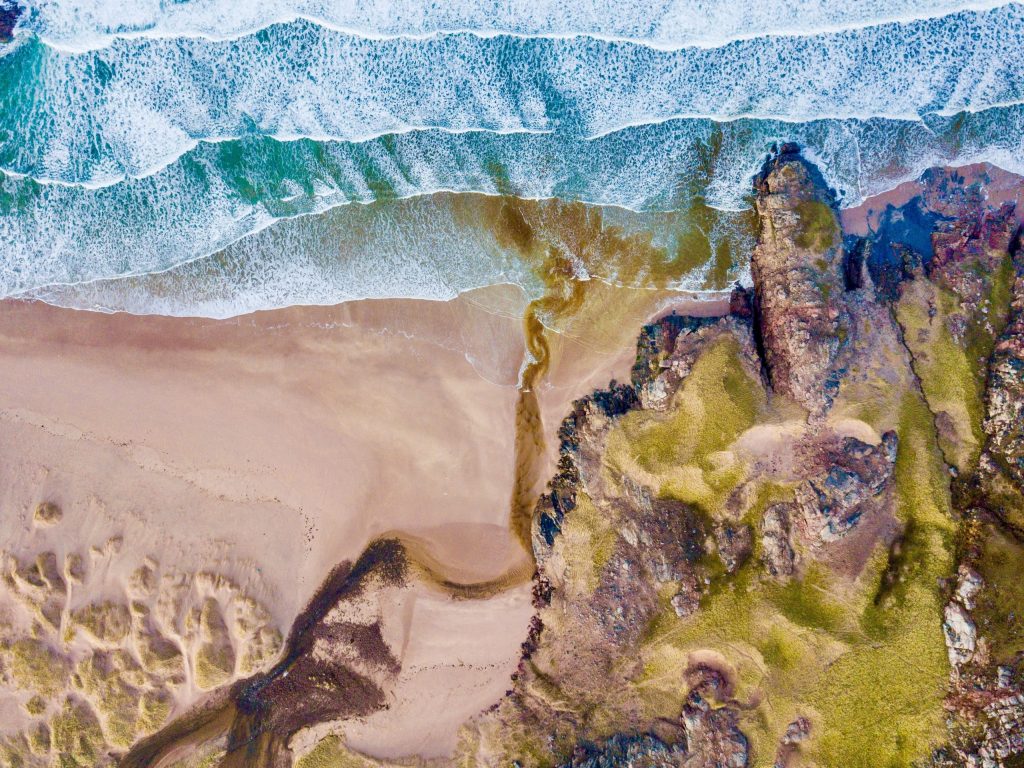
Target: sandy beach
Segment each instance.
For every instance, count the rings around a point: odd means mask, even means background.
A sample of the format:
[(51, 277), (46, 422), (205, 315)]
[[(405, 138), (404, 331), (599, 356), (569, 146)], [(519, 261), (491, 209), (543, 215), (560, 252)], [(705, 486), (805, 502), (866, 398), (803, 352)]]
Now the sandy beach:
[[(283, 634), (330, 568), (343, 560), (356, 558), (371, 539), (393, 531), (414, 537), (453, 582), (487, 581), (514, 570), (528, 578), (529, 558), (508, 531), (518, 377), (525, 357), (521, 318), (526, 301), (519, 288), (500, 286), (468, 293), (451, 302), (399, 300), (355, 302), (331, 308), (293, 308), (220, 321), (81, 312), (34, 302), (0, 302), (0, 480), (5, 550), (19, 553), (53, 551), (59, 558), (93, 549), (94, 575), (69, 596), (70, 609), (123, 591), (131, 573), (149, 558), (159, 571), (215, 572), (264, 605)], [(459, 724), (505, 692), (531, 613), (528, 583), (521, 583), (487, 600), (453, 602), (447, 595), (425, 594), (393, 610), (407, 657), (392, 710), (353, 729), (352, 742), (371, 755), (443, 754), (452, 749)], [(539, 389), (547, 445), (573, 400), (614, 378), (628, 378), (638, 326), (647, 318), (693, 300), (666, 292), (602, 288), (599, 296), (553, 336), (551, 373)], [(30, 513), (41, 500), (52, 500), (65, 511), (58, 528), (34, 526)], [(192, 680), (178, 696), (179, 712), (203, 694)], [(392, 735), (413, 723), (418, 726), (397, 742)], [(720, 301), (700, 304), (704, 311), (720, 312)], [(614, 292), (616, 311), (608, 313), (609, 292)]]

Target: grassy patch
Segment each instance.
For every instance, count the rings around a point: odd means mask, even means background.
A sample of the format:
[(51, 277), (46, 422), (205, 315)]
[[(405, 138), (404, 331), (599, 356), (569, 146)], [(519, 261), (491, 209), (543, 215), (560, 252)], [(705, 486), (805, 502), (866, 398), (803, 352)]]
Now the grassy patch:
[(824, 251), (834, 246), (838, 240), (839, 228), (835, 213), (830, 206), (820, 201), (805, 201), (797, 205), (796, 212), (799, 219), (799, 227), (796, 237), (796, 242), (800, 247), (820, 252)]
[(109, 654), (94, 654), (80, 662), (76, 668), (78, 686), (93, 704), (100, 715), (104, 731), (110, 744), (127, 747), (134, 741), (138, 728), (140, 694), (128, 681), (138, 683), (145, 682), (137, 674), (140, 670), (128, 654), (121, 651)]
[(69, 699), (65, 700), (62, 710), (52, 720), (50, 724), (52, 747), (58, 758), (57, 763), (61, 768), (88, 767), (95, 765), (101, 756), (105, 743), (98, 720), (87, 704)]
[(815, 564), (800, 578), (794, 578), (780, 588), (774, 597), (774, 601), (782, 615), (797, 625), (813, 629), (836, 630), (842, 625), (846, 612), (843, 606), (833, 600), (830, 596), (831, 579), (826, 569)]
[(565, 519), (562, 531), (560, 549), (568, 567), (574, 591), (581, 594), (591, 594), (597, 587), (601, 572), (612, 556), (618, 535), (613, 522), (607, 514), (600, 512), (586, 494), (580, 492), (577, 496), (577, 506)]
[(296, 761), (295, 768), (376, 768), (379, 763), (353, 753), (346, 748), (339, 737), (332, 735), (320, 740), (315, 747)]
[(732, 336), (723, 336), (705, 349), (675, 396), (670, 413), (666, 416), (638, 410), (626, 415), (609, 436), (607, 455), (610, 465), (629, 474), (632, 467), (657, 479), (656, 484), (664, 495), (701, 506), (708, 513), (714, 513), (731, 490), (745, 477), (746, 470), (725, 451), (741, 433), (753, 425), (766, 399), (761, 386), (749, 377), (740, 363), (738, 342)]
[[(983, 440), (982, 434), (984, 370), (953, 337), (948, 328), (947, 319), (957, 308), (957, 300), (952, 293), (937, 288), (925, 280), (916, 280), (907, 287), (896, 308), (896, 317), (902, 328), (905, 342), (913, 357), (913, 363), (929, 407), (948, 428), (939, 430), (939, 446), (950, 461), (965, 469), (977, 461)], [(929, 315), (929, 307), (933, 307), (933, 315)]]
[(906, 766), (927, 754), (944, 734), (942, 703), (948, 678), (948, 661), (941, 628), (942, 600), (937, 584), (951, 572), (953, 536), (947, 473), (936, 446), (931, 414), (918, 395), (907, 393), (904, 400), (899, 430), (900, 449), (895, 468), (898, 515), (906, 522), (913, 522), (914, 536), (904, 544), (906, 562), (901, 581), (893, 591), (893, 599), (877, 605), (869, 601), (860, 620), (867, 630), (840, 659), (830, 666), (822, 686), (811, 699), (827, 725), (816, 748), (823, 764), (851, 766)]
[(43, 697), (50, 697), (64, 689), (68, 682), (70, 671), (66, 660), (44, 643), (34, 638), (21, 638), (10, 644), (5, 650), (11, 674), (15, 683), (19, 687), (36, 693)]
[[(948, 663), (941, 627), (942, 601), (937, 582), (952, 569), (953, 529), (947, 475), (936, 446), (931, 414), (919, 396), (906, 394), (900, 410), (900, 450), (895, 471), (899, 517), (914, 524), (904, 543), (901, 577), (886, 600), (876, 605), (874, 598), (889, 560), (881, 547), (856, 582), (833, 576), (820, 567), (811, 567), (799, 578), (782, 585), (760, 578), (755, 559), (708, 595), (697, 614), (682, 621), (669, 608), (661, 612), (645, 636), (641, 653), (645, 667), (635, 686), (654, 714), (670, 715), (683, 699), (680, 671), (693, 651), (716, 651), (736, 673), (738, 699), (759, 702), (742, 715), (742, 728), (751, 740), (753, 766), (771, 767), (778, 742), (788, 723), (799, 714), (814, 721), (812, 737), (801, 749), (814, 764), (825, 766), (906, 766), (927, 755), (944, 734), (942, 702), (948, 678)], [(758, 495), (757, 509), (788, 496), (784, 487), (765, 486)]]

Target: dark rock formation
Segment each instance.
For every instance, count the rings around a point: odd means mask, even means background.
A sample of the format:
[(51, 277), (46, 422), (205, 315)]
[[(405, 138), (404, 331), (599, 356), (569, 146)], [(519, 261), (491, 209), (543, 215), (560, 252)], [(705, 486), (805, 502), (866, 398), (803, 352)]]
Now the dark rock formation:
[(686, 749), (678, 745), (669, 745), (652, 735), (626, 735), (618, 734), (599, 745), (588, 744), (578, 746), (574, 751), (572, 759), (567, 763), (563, 764), (562, 768), (678, 768), (685, 765)]
[(818, 467), (820, 472), (803, 483), (797, 491), (798, 505), (810, 533), (824, 541), (835, 540), (850, 530), (870, 506), (877, 506), (879, 495), (889, 486), (896, 458), (898, 439), (895, 432), (889, 431), (882, 435), (882, 441), (877, 446), (865, 443), (853, 437), (830, 436), (823, 440), (816, 440), (813, 446), (801, 447), (805, 470), (809, 475)]
[(0, 0), (0, 45), (11, 41), (14, 28), (22, 12), (21, 7), (13, 0)]
[(777, 503), (767, 507), (762, 520), (762, 557), (766, 570), (774, 577), (789, 577), (796, 571), (796, 557), (793, 546), (792, 527), (792, 518), (798, 509), (796, 503)]
[(694, 768), (744, 768), (748, 763), (748, 741), (738, 727), (739, 713), (737, 708), (729, 702), (733, 688), (718, 671), (702, 665), (689, 671), (690, 692), (683, 709), (682, 718), (686, 732), (689, 754), (686, 766)]
[(814, 413), (822, 412), (828, 406), (827, 380), (839, 346), (841, 330), (846, 323), (842, 301), (845, 284), (843, 277), (844, 260), (840, 232), (832, 201), (818, 174), (802, 159), (795, 147), (785, 146), (780, 154), (771, 159), (754, 183), (758, 194), (756, 206), (761, 223), (761, 233), (751, 261), (757, 312), (770, 380), (776, 391), (789, 396)]

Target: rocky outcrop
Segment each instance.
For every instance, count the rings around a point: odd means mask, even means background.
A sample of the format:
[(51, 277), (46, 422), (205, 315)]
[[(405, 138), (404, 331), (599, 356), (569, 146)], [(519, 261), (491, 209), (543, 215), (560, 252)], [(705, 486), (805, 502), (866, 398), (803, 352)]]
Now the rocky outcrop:
[(798, 509), (796, 503), (776, 503), (766, 509), (761, 523), (762, 557), (764, 565), (768, 573), (775, 577), (787, 577), (794, 574), (796, 567), (796, 554), (793, 547), (792, 518)]
[(987, 416), (984, 425), (988, 438), (988, 450), (1015, 480), (1019, 488), (1024, 492), (1024, 255), (1018, 249), (1015, 253), (1015, 271), (1012, 293), (1011, 312), (1008, 323), (995, 348), (990, 367), (987, 395)]
[(804, 472), (810, 474), (818, 467), (819, 472), (803, 482), (797, 490), (797, 503), (809, 534), (826, 542), (836, 540), (852, 529), (865, 512), (878, 508), (881, 494), (889, 487), (897, 454), (898, 437), (894, 431), (884, 433), (879, 445), (871, 445), (853, 437), (830, 435), (801, 448)]
[(716, 670), (702, 665), (688, 671), (690, 689), (682, 714), (689, 750), (687, 766), (694, 768), (745, 768), (748, 763), (749, 748), (747, 739), (739, 729), (739, 711), (730, 700), (733, 692), (731, 684)]
[(803, 160), (795, 146), (787, 145), (770, 161), (755, 181), (761, 232), (751, 262), (760, 333), (763, 340), (766, 367), (774, 390), (789, 396), (813, 413), (823, 412), (833, 391), (829, 379), (846, 322), (842, 297), (844, 292), (842, 243), (833, 201), (818, 173)]
[(560, 768), (680, 768), (685, 765), (686, 753), (685, 749), (678, 745), (669, 745), (652, 735), (623, 735), (619, 734), (610, 738), (599, 745), (589, 744), (580, 745), (574, 751), (572, 759)]
[[(532, 537), (538, 568), (537, 621), (511, 691), (490, 716), (489, 726), (567, 764), (599, 765), (603, 755), (638, 761), (649, 747), (664, 765), (743, 766), (751, 762), (752, 744), (770, 744), (775, 766), (923, 759), (942, 734), (938, 729), (909, 746), (893, 734), (935, 719), (952, 668), (962, 681), (990, 663), (983, 627), (971, 612), (978, 585), (971, 572), (949, 587), (958, 521), (972, 513), (951, 506), (950, 479), (967, 477), (977, 466), (988, 355), (1001, 335), (990, 376), (988, 450), (1002, 461), (1014, 451), (1018, 413), (997, 400), (1017, 403), (1016, 314), (1002, 330), (1000, 293), (1015, 224), (1013, 206), (989, 207), (983, 194), (939, 173), (924, 181), (924, 194), (887, 218), (893, 229), (843, 244), (830, 192), (814, 168), (788, 145), (769, 160), (755, 182), (760, 233), (752, 261), (753, 288), (734, 291), (727, 317), (699, 318), (670, 315), (642, 328), (631, 379), (578, 401), (561, 426), (558, 472), (537, 506)], [(1003, 720), (989, 722), (988, 753), (1011, 754), (1015, 732), (1011, 687), (984, 700)], [(678, 719), (643, 715), (671, 691), (685, 691)], [(754, 658), (748, 673), (758, 680), (740, 701), (726, 681)], [(622, 724), (622, 735), (601, 742), (589, 728), (595, 722)], [(902, 663), (910, 646), (916, 649), (912, 666)], [(977, 742), (961, 755), (983, 755)], [(813, 637), (813, 650), (799, 651)]]

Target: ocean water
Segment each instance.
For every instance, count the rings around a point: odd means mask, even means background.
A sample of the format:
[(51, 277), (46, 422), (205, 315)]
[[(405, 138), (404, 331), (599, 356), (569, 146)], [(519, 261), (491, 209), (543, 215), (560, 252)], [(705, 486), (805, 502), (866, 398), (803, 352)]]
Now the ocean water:
[[(1024, 174), (1024, 5), (992, 2), (771, 2), (756, 4), (703, 0), (664, 2), (412, 2), (150, 0), (127, 4), (101, 0), (37, 0), (21, 5), (12, 41), (0, 47), (0, 295), (33, 295), (70, 306), (219, 316), (296, 303), (328, 303), (361, 296), (443, 297), (488, 282), (513, 281), (531, 287), (528, 274), (479, 219), (470, 226), (451, 218), (444, 205), (409, 202), (443, 193), (498, 195), (585, 202), (655, 229), (669, 252), (692, 224), (687, 214), (718, 210), (708, 241), (730, 240), (734, 276), (742, 276), (745, 243), (737, 214), (749, 206), (750, 180), (774, 142), (798, 141), (849, 206), (937, 165), (986, 161)], [(708, 286), (704, 264), (678, 279), (682, 287)]]

